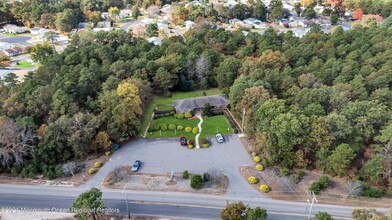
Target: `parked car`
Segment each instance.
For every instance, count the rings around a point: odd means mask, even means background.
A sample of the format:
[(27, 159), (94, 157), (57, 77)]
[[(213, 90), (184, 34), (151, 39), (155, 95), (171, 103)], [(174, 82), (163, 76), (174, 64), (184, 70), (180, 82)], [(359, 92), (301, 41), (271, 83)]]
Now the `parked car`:
[(224, 139), (222, 135), (220, 134), (216, 134), (216, 138), (219, 143), (223, 143), (224, 141)]
[(186, 137), (182, 137), (184, 136), (180, 137), (180, 144), (183, 146), (187, 145), (187, 141)]
[(133, 171), (131, 172), (137, 172), (139, 169), (142, 163), (140, 160), (136, 160), (133, 165), (131, 170)]

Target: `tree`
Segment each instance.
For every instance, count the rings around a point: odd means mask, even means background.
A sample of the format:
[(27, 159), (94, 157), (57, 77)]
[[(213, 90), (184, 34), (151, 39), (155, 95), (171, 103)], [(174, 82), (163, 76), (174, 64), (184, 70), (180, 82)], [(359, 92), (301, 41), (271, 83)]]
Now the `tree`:
[(266, 210), (259, 207), (255, 207), (257, 208), (247, 208), (246, 213), (246, 220), (267, 220), (267, 212)]
[(50, 13), (44, 13), (46, 14), (41, 14), (40, 25), (45, 28), (48, 27), (52, 26), (54, 21), (53, 22), (54, 18), (53, 15)]
[(294, 9), (299, 17), (300, 16), (301, 16), (302, 11), (301, 4), (302, 3), (297, 2), (296, 4), (295, 2)]
[(112, 143), (109, 138), (109, 136), (106, 131), (100, 131), (96, 136), (94, 140), (91, 145), (91, 148), (94, 150), (102, 150), (109, 151), (112, 144)]
[(158, 36), (158, 27), (156, 23), (151, 23), (147, 25), (146, 31), (146, 35), (149, 37)]
[(380, 220), (387, 220), (387, 219), (383, 213), (376, 211), (378, 210), (372, 209), (354, 209), (352, 212), (352, 216), (354, 220), (371, 220), (375, 219)]
[(262, 1), (257, 1), (257, 2), (254, 8), (253, 9), (253, 17), (262, 21), (266, 21), (267, 11), (266, 7)]
[(383, 164), (384, 160), (384, 156), (381, 154), (375, 154), (377, 155), (373, 155), (372, 158), (367, 161), (366, 162), (362, 168), (360, 172), (361, 176), (364, 180), (367, 180), (374, 184), (378, 184), (382, 180), (382, 176), (384, 169)]
[(339, 19), (339, 18), (338, 14), (334, 13), (332, 13), (330, 20), (333, 25), (336, 24), (337, 24), (337, 23)]
[(272, 21), (276, 21), (283, 17), (283, 4), (281, 0), (272, 0), (270, 3), (270, 8), (271, 10), (269, 15), (268, 20)]
[(10, 58), (8, 56), (4, 55), (0, 55), (0, 68), (1, 68), (5, 67), (9, 65), (9, 62)]
[(101, 19), (101, 12), (99, 11), (95, 11), (91, 12), (88, 16), (88, 21), (93, 23), (95, 27), (97, 24)]
[(355, 10), (352, 17), (355, 19), (360, 20), (361, 20), (363, 16), (363, 12), (361, 8), (359, 8)]
[(333, 220), (332, 216), (328, 213), (326, 212), (318, 212), (317, 214), (316, 212), (315, 219), (316, 220)]
[(232, 85), (238, 74), (238, 70), (240, 66), (240, 62), (235, 58), (230, 57), (226, 59), (218, 65), (220, 66), (215, 69), (216, 76), (216, 80), (218, 83), (218, 87), (222, 89), (223, 88), (228, 88)]
[(352, 160), (355, 156), (355, 154), (352, 148), (347, 144), (340, 144), (332, 153), (328, 158), (329, 166), (328, 164), (328, 169), (331, 174), (331, 175), (335, 175), (342, 176), (346, 175), (349, 168)]
[(160, 14), (160, 10), (158, 6), (154, 5), (152, 5), (148, 7), (147, 10), (148, 16), (151, 18), (153, 18), (159, 15)]
[(316, 13), (313, 6), (309, 6), (305, 9), (304, 14), (304, 16), (308, 19), (312, 19), (316, 17)]
[(203, 109), (202, 115), (205, 116), (212, 116), (213, 112), (212, 112), (210, 104), (208, 103), (209, 102), (205, 103), (205, 105)]
[(153, 78), (153, 86), (155, 87), (156, 91), (155, 90), (156, 93), (167, 94), (178, 82), (178, 77), (175, 75), (167, 71), (164, 67), (160, 67), (157, 71), (157, 72)]
[(71, 9), (65, 9), (64, 11), (57, 14), (56, 19), (56, 29), (62, 32), (64, 32), (68, 33), (77, 26), (79, 20), (79, 16), (77, 12), (75, 10)]
[(109, 17), (112, 19), (110, 20), (115, 20), (118, 16), (120, 14), (120, 10), (116, 7), (110, 7), (108, 11), (109, 15)]
[(66, 176), (74, 176), (74, 175), (77, 171), (77, 166), (75, 162), (71, 161), (69, 162), (68, 162), (62, 165), (61, 170), (62, 170), (62, 174)]
[(31, 49), (31, 58), (36, 62), (45, 63), (46, 60), (50, 57), (55, 54), (55, 50), (53, 46), (47, 43), (42, 43), (44, 44), (38, 44)]
[(243, 215), (246, 211), (247, 207), (241, 202), (237, 203), (227, 203), (226, 207), (222, 210), (220, 214), (220, 218), (223, 220), (239, 220), (243, 219)]
[(137, 19), (140, 14), (140, 12), (138, 6), (134, 5), (131, 10), (131, 15), (133, 19)]
[(98, 189), (94, 187), (88, 191), (81, 194), (77, 197), (76, 201), (72, 204), (72, 208), (79, 211), (77, 214), (78, 219), (83, 219), (87, 220), (90, 216), (95, 220), (99, 217), (105, 207), (104, 203), (102, 199), (102, 192)]
[(191, 179), (190, 186), (195, 189), (200, 189), (202, 187), (203, 179), (201, 175), (192, 175)]
[(195, 71), (196, 81), (200, 86), (201, 81), (204, 79), (209, 77), (211, 73), (211, 66), (208, 60), (205, 55), (201, 54), (197, 59), (195, 63)]

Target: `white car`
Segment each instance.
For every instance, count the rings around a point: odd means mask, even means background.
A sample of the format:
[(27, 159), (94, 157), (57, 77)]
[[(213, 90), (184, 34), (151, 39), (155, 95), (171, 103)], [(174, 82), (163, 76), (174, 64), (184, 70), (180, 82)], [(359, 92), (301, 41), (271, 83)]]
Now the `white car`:
[(224, 139), (222, 135), (220, 134), (216, 134), (216, 138), (219, 143), (223, 143), (224, 141)]

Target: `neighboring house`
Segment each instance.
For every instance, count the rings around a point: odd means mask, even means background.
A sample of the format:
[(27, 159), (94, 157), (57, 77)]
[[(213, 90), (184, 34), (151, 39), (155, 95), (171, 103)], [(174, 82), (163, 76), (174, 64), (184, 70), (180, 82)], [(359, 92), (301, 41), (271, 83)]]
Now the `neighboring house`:
[(306, 28), (311, 27), (309, 26), (313, 23), (311, 22), (312, 21), (302, 20), (298, 22), (299, 26), (302, 26), (300, 27)]
[(109, 17), (110, 16), (108, 12), (102, 12), (101, 14), (101, 18), (107, 20)]
[(322, 14), (324, 10), (324, 6), (320, 6), (318, 5), (314, 7), (315, 12), (318, 14)]
[(307, 34), (310, 30), (311, 29), (292, 29), (291, 31), (293, 32), (294, 36), (301, 38)]
[(142, 22), (146, 24), (147, 25), (153, 23), (154, 23), (154, 19), (145, 17), (146, 18), (141, 19), (140, 22)]
[(167, 23), (163, 22), (158, 22), (157, 25), (158, 26), (158, 30), (160, 33), (169, 34), (170, 32), (169, 25)]
[(193, 28), (196, 24), (195, 22), (188, 20), (184, 22), (184, 26), (186, 27), (187, 31)]
[(25, 33), (27, 29), (25, 28), (27, 27), (21, 26), (17, 26), (12, 24), (8, 24), (3, 27), (3, 29), (6, 31), (4, 32), (16, 34), (23, 33)]
[(203, 4), (201, 2), (197, 1), (193, 1), (185, 5), (185, 8), (187, 8), (192, 5), (196, 6), (200, 6)]
[(326, 19), (322, 20), (318, 20), (317, 23), (321, 26), (319, 27), (325, 28), (326, 28), (326, 29), (331, 27), (332, 25), (331, 21)]
[(120, 11), (119, 17), (122, 18), (127, 18), (131, 16), (132, 15), (132, 11), (128, 9), (124, 9)]
[(291, 21), (288, 23), (289, 27), (295, 27), (299, 26), (299, 22), (297, 21)]
[(147, 38), (147, 40), (149, 43), (153, 43), (155, 45), (159, 45), (157, 46), (161, 45), (162, 41), (163, 38), (161, 37), (150, 37), (152, 38)]
[(245, 37), (250, 33), (248, 31), (242, 31), (242, 32)]
[(110, 31), (114, 29), (114, 28), (111, 27), (112, 23), (107, 21), (103, 21), (105, 22), (98, 22), (95, 28), (93, 28), (94, 33), (95, 32), (102, 31)]
[(11, 49), (15, 47), (14, 44), (4, 42), (0, 42), (0, 51), (8, 49)]
[(243, 21), (248, 24), (253, 26), (253, 27), (257, 29), (268, 28), (268, 26), (261, 21), (257, 19), (253, 18), (248, 18)]
[(227, 95), (221, 94), (219, 95), (205, 96), (201, 97), (191, 98), (178, 100), (174, 100), (173, 103), (175, 109), (177, 113), (182, 113), (193, 110), (198, 110), (204, 108), (205, 104), (209, 103), (211, 107), (216, 108), (226, 108), (229, 103), (229, 99), (228, 99)]
[(88, 27), (89, 25), (92, 29), (94, 27), (94, 23), (90, 22), (92, 23), (82, 22), (80, 22), (78, 25), (78, 29), (82, 29)]
[(161, 12), (162, 12), (166, 14), (171, 14), (172, 10), (172, 6), (170, 4), (166, 4), (161, 8)]
[(3, 50), (3, 51), (6, 55), (10, 57), (19, 55), (23, 53), (23, 49), (18, 47), (13, 47), (15, 48), (9, 49)]
[(31, 29), (30, 30), (30, 34), (33, 36), (44, 35), (45, 33), (50, 31), (50, 30), (43, 28), (33, 28)]
[(138, 22), (132, 25), (132, 34), (137, 37), (144, 36), (146, 32), (146, 24), (142, 22)]
[(225, 4), (224, 2), (224, 6), (230, 8), (228, 9), (232, 9), (236, 4), (237, 6), (238, 2), (234, 0), (228, 0)]

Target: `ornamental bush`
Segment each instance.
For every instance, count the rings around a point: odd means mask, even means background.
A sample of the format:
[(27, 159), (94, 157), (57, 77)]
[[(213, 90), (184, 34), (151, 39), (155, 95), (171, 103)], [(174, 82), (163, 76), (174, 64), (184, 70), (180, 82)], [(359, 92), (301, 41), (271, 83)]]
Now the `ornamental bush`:
[(257, 164), (255, 168), (260, 171), (264, 170), (263, 169), (263, 166), (259, 164)]
[(187, 141), (188, 146), (189, 145), (193, 145), (194, 144), (194, 140), (190, 139)]
[(248, 182), (251, 184), (255, 184), (259, 181), (258, 180), (256, 177), (252, 176), (251, 175), (248, 179)]
[(202, 187), (203, 179), (201, 175), (194, 175), (191, 177), (191, 181), (190, 186), (195, 189), (200, 189)]
[(258, 156), (254, 157), (253, 160), (257, 163), (261, 161), (261, 158)]
[(189, 174), (187, 170), (186, 170), (182, 172), (184, 173), (182, 175), (183, 179), (188, 179), (189, 178)]
[(177, 126), (177, 130), (183, 130), (185, 128), (183, 126), (179, 125)]
[(207, 172), (203, 174), (203, 181), (208, 182), (209, 181), (211, 177), (209, 173)]
[(102, 162), (100, 161), (98, 161), (94, 163), (94, 167), (97, 168), (101, 167), (102, 166)]
[(209, 144), (207, 142), (206, 144), (202, 144), (202, 145), (204, 148), (208, 148), (209, 146)]
[(105, 154), (106, 156), (110, 156), (111, 155), (111, 151), (106, 151)]
[(161, 124), (160, 127), (161, 131), (166, 131), (167, 129), (167, 125), (165, 124)]
[(91, 175), (97, 172), (97, 169), (93, 168), (90, 168), (88, 172), (90, 175)]
[(177, 119), (183, 119), (184, 118), (184, 114), (183, 113), (179, 113), (177, 116)]
[(185, 132), (190, 133), (192, 130), (192, 128), (190, 127), (186, 127), (185, 130)]
[(191, 112), (186, 112), (184, 116), (186, 117), (184, 118), (189, 118), (193, 116)]
[(208, 140), (205, 138), (203, 138), (199, 141), (203, 144), (208, 144)]
[(267, 185), (263, 184), (259, 187), (259, 189), (260, 191), (266, 193), (264, 192), (269, 192), (269, 187)]
[(309, 190), (315, 192), (313, 193), (317, 194), (322, 190), (330, 186), (330, 181), (328, 177), (326, 176), (320, 176), (317, 180), (310, 185)]
[(154, 125), (153, 128), (154, 131), (158, 131), (160, 128), (160, 126), (158, 125)]
[(175, 130), (176, 129), (176, 125), (172, 124), (171, 124), (168, 126), (169, 130)]
[(195, 146), (192, 145), (188, 145), (188, 148), (191, 149)]
[(195, 126), (192, 130), (193, 135), (194, 134), (197, 134), (198, 132), (198, 128), (196, 127)]

